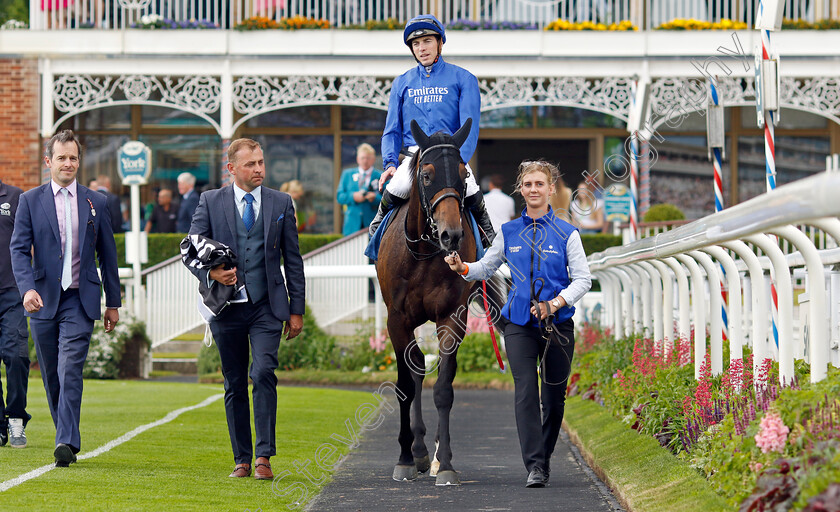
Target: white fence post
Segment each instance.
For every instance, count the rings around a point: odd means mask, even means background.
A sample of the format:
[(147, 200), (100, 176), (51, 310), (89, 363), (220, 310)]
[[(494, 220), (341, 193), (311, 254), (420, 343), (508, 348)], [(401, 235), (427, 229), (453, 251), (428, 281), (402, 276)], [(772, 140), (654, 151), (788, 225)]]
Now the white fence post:
[[(779, 332), (779, 378), (781, 383), (789, 385), (792, 381), (794, 376), (793, 360), (794, 352), (792, 319), (793, 299), (791, 277), (786, 259), (780, 248), (766, 235), (761, 234), (745, 237), (745, 239), (759, 247), (769, 258), (772, 264), (777, 291), (779, 318), (778, 326)], [(755, 364), (760, 365), (761, 361), (754, 360)]]
[(713, 256), (723, 265), (726, 275), (729, 292), (728, 308), (730, 360), (742, 359), (743, 355), (742, 348), (744, 341), (742, 331), (742, 321), (741, 284), (738, 269), (732, 257), (723, 249), (717, 246), (710, 246), (700, 250)]
[(687, 254), (698, 261), (705, 271), (707, 277), (706, 282), (708, 283), (710, 300), (710, 358), (712, 375), (719, 375), (723, 370), (722, 333), (723, 326), (722, 315), (722, 310), (721, 279), (719, 267), (712, 262), (711, 257), (704, 253), (699, 251), (692, 251)]

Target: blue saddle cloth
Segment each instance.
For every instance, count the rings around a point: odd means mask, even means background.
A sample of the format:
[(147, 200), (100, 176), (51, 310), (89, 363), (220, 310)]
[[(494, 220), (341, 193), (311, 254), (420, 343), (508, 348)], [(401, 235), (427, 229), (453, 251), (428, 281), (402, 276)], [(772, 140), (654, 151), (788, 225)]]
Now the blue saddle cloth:
[[(379, 247), (383, 236), (392, 218), (394, 213), (398, 209), (392, 209), (386, 214), (377, 230), (370, 240), (365, 251), (365, 255), (374, 261), (378, 260)], [(473, 235), (476, 241), (477, 253), (477, 260), (481, 259), (485, 251), (481, 243), (481, 237), (477, 222), (474, 218), (471, 211), (468, 210), (468, 218), (472, 227)]]

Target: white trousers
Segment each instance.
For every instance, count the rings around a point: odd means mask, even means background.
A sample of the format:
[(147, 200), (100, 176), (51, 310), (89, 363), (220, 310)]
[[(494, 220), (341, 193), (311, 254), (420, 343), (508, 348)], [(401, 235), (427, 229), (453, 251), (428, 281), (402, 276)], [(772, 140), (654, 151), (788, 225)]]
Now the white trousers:
[[(408, 149), (409, 155), (405, 157), (388, 183), (385, 188), (390, 193), (403, 199), (409, 198), (412, 182), (409, 167), (410, 159), (418, 149), (418, 146), (412, 146)], [(466, 196), (468, 197), (473, 195), (480, 191), (480, 189), (476, 182), (474, 173), (468, 163), (466, 166), (468, 173), (466, 180)]]

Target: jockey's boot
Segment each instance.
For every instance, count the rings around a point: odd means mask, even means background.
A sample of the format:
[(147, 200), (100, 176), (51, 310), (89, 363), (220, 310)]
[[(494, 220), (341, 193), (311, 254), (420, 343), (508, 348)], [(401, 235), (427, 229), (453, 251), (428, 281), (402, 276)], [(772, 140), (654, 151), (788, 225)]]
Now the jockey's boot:
[(387, 189), (383, 192), (381, 201), (376, 215), (369, 227), (369, 234), (372, 238), (388, 211), (405, 203), (407, 199), (404, 199), (390, 193)]
[(492, 242), (495, 237), (495, 233), (488, 213), (486, 209), (483, 194), (479, 191), (471, 196), (467, 196), (464, 201), (464, 206), (469, 208), (475, 218), (482, 233), (482, 244), (485, 248), (489, 248)]

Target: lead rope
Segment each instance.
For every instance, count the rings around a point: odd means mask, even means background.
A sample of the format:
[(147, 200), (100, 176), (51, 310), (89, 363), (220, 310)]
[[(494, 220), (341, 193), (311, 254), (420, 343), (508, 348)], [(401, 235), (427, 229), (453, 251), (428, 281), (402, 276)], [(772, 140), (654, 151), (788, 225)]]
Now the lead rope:
[(505, 365), (501, 356), (490, 315), (489, 305), (487, 297), (486, 281), (482, 281), (483, 297), (486, 317), (495, 353), (500, 370), (501, 373), (506, 373)]

